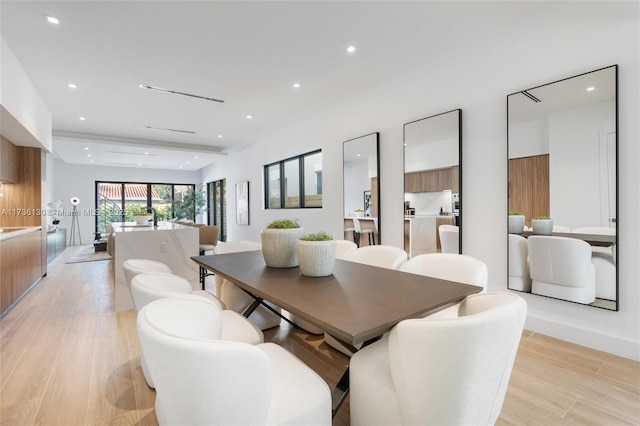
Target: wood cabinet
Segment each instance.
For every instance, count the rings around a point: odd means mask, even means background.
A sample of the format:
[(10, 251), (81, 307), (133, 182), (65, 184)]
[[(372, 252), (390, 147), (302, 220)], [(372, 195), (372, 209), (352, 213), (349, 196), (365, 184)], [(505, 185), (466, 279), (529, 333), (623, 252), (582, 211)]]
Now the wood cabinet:
[(15, 302), (35, 283), (42, 277), (41, 259), (42, 255), (41, 245), (42, 241), (42, 230), (32, 232), (2, 241), (0, 241), (0, 311), (4, 312)]
[(532, 218), (550, 215), (549, 168), (549, 156), (547, 154), (509, 160), (509, 200), (508, 205), (509, 211), (517, 211), (522, 212), (525, 216), (525, 224), (530, 227)]
[(61, 228), (56, 232), (48, 232), (46, 236), (47, 242), (47, 249), (46, 262), (48, 263), (60, 254), (66, 247), (66, 229)]
[(18, 163), (19, 165), (18, 157), (19, 155), (18, 148), (6, 139), (4, 137), (0, 137), (0, 180), (7, 182), (14, 183), (18, 183)]
[(454, 193), (459, 192), (459, 166), (415, 172), (405, 173), (405, 192), (409, 193), (430, 192), (434, 192), (450, 190)]

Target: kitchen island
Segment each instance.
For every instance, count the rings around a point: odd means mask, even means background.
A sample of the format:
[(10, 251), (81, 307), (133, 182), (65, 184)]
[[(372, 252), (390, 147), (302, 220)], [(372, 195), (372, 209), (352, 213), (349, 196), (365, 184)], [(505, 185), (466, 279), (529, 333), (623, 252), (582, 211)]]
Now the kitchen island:
[(438, 227), (443, 224), (454, 224), (453, 216), (435, 214), (433, 215), (417, 215), (405, 216), (405, 239), (404, 248), (410, 258), (421, 254), (441, 252), (441, 249), (438, 232)]
[(199, 232), (198, 228), (167, 222), (160, 222), (157, 226), (147, 225), (138, 225), (134, 222), (111, 223), (113, 230), (113, 240), (115, 244), (114, 260), (115, 278), (115, 311), (125, 310), (134, 308), (129, 285), (125, 279), (122, 265), (127, 259), (138, 258), (159, 261), (169, 266), (173, 273), (186, 279), (190, 282), (194, 290), (200, 288), (198, 267), (190, 258), (199, 254)]

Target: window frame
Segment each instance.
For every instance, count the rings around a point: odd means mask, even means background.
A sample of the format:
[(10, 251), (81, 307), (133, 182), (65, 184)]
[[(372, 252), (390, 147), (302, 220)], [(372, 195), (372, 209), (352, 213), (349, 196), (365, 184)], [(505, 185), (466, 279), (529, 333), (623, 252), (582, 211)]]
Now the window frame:
[[(264, 208), (273, 210), (282, 209), (312, 209), (323, 208), (322, 204), (318, 206), (306, 206), (305, 199), (306, 194), (305, 187), (305, 159), (310, 156), (322, 153), (322, 148), (309, 152), (267, 164), (263, 166), (264, 192)], [(294, 207), (286, 206), (286, 199), (288, 194), (286, 193), (285, 164), (294, 160), (298, 161), (298, 191), (299, 205)], [(279, 172), (279, 183), (280, 207), (270, 207), (270, 181), (269, 170), (274, 166), (278, 166)], [(321, 175), (322, 171), (316, 172)], [(322, 193), (317, 195), (323, 195)]]

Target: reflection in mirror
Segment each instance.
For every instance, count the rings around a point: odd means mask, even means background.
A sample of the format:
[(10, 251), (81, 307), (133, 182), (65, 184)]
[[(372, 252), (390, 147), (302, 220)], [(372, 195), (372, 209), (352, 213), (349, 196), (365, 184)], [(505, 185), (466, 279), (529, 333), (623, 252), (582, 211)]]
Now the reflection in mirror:
[(380, 216), (379, 165), (379, 134), (378, 132), (343, 142), (343, 173), (344, 191), (343, 195), (344, 217), (344, 239), (355, 241), (358, 246), (370, 244), (380, 244), (379, 220)]
[(405, 178), (404, 215), (405, 251), (412, 257), (420, 254), (440, 252), (461, 253), (461, 199), (460, 195), (461, 169), (461, 109), (444, 113), (404, 124), (404, 166)]
[(509, 221), (509, 289), (516, 290), (618, 311), (618, 295), (616, 255), (617, 213), (617, 66), (613, 66), (508, 95)]

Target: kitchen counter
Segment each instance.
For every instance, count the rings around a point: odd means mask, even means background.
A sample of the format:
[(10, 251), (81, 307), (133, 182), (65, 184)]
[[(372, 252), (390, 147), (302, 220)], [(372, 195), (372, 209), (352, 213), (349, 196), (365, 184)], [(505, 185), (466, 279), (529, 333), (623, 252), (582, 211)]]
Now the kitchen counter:
[(25, 227), (6, 227), (0, 228), (0, 241), (2, 241), (10, 239), (27, 234), (41, 230), (43, 228), (40, 226), (29, 226)]
[(114, 244), (115, 300), (116, 311), (126, 310), (134, 307), (131, 297), (129, 283), (126, 283), (122, 267), (123, 263), (128, 259), (137, 258), (148, 259), (161, 262), (169, 266), (173, 273), (186, 279), (190, 282), (194, 290), (201, 288), (199, 281), (199, 271), (197, 266), (190, 258), (199, 254), (199, 228), (168, 222), (159, 222), (158, 226), (138, 225), (134, 222), (118, 223), (112, 223)]

